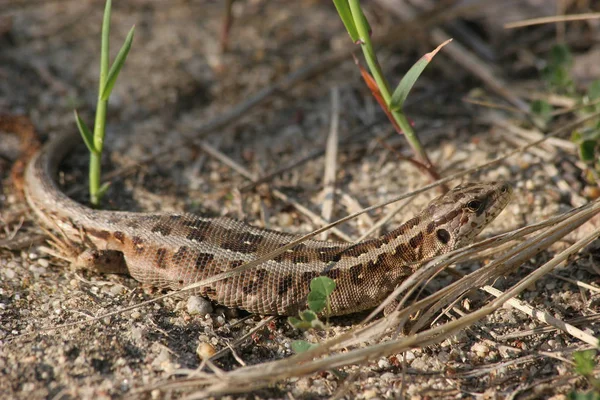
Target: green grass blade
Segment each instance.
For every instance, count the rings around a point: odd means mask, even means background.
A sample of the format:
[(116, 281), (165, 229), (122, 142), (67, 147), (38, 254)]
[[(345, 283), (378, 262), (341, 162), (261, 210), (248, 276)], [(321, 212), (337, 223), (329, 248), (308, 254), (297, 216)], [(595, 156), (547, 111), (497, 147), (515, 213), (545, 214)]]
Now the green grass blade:
[(333, 0), (334, 4), (339, 15), (347, 31), (353, 42), (357, 42), (359, 38), (359, 35), (356, 27), (354, 21), (348, 2), (348, 0)]
[(96, 153), (94, 146), (93, 135), (92, 133), (85, 123), (80, 117), (77, 111), (75, 109), (74, 112), (77, 126), (86, 146), (91, 153)]
[(107, 0), (106, 3), (103, 18), (101, 37), (101, 56), (100, 65), (101, 63), (100, 75), (99, 90), (102, 90), (105, 84), (107, 74), (109, 59), (109, 41), (110, 23), (110, 19), (112, 4), (111, 0)]
[(415, 63), (402, 79), (392, 95), (391, 101), (389, 106), (391, 110), (397, 111), (401, 111), (404, 103), (410, 91), (423, 71), (440, 49), (452, 40), (451, 38), (440, 45), (433, 51), (424, 55), (424, 56)]
[(130, 30), (114, 62), (111, 67), (103, 89), (102, 90), (101, 98), (103, 101), (107, 101), (116, 82), (118, 76), (124, 64), (130, 49), (134, 34), (135, 24)]
[(105, 182), (100, 186), (98, 190), (97, 195), (100, 198), (102, 198), (107, 191), (111, 185), (110, 182)]

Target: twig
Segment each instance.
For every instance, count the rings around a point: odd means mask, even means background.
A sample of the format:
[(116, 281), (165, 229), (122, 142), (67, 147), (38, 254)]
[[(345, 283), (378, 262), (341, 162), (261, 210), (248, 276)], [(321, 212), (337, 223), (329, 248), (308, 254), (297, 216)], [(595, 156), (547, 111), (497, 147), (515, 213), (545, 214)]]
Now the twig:
[[(201, 149), (211, 156), (217, 159), (234, 170), (236, 172), (250, 180), (256, 179), (254, 174), (251, 173), (245, 168), (204, 141), (200, 145)], [(316, 224), (326, 224), (329, 222), (324, 220), (320, 216), (296, 201), (284, 193), (277, 189), (271, 189), (273, 196), (291, 205), (298, 211), (312, 220)], [(352, 241), (352, 238), (342, 231), (336, 228), (332, 228), (332, 231), (339, 237), (348, 242)]]
[(600, 13), (583, 13), (585, 14), (565, 15), (560, 15), (544, 17), (536, 18), (509, 23), (504, 24), (504, 29), (509, 29), (520, 28), (529, 26), (545, 24), (562, 22), (569, 21), (575, 21), (596, 19), (600, 19)]
[[(146, 301), (95, 317), (91, 320), (95, 321), (151, 304), (160, 300), (202, 287), (238, 274), (262, 264), (297, 245), (323, 232), (360, 215), (428, 190), (440, 184), (445, 183), (469, 173), (486, 168), (534, 146), (538, 145), (548, 138), (571, 130), (584, 123), (600, 116), (599, 112), (565, 125), (537, 141), (533, 142), (514, 150), (483, 164), (451, 175), (438, 181), (432, 183), (410, 193), (398, 196), (389, 200), (366, 208), (356, 213), (351, 214), (332, 223), (324, 226), (310, 233), (306, 234), (275, 250), (250, 262), (240, 266), (230, 271), (222, 273), (187, 286), (186, 287)], [(78, 325), (89, 321), (76, 321), (31, 332), (22, 333), (6, 339), (22, 338), (30, 335)], [(553, 220), (561, 220), (578, 212), (582, 212), (588, 208), (583, 206), (580, 210), (573, 210)], [(535, 231), (540, 224), (519, 229), (519, 233)], [(303, 354), (307, 357), (319, 354), (314, 349)], [(444, 259), (455, 256), (457, 252), (447, 253)], [(492, 242), (498, 238), (491, 238), (478, 244)], [(467, 249), (472, 249), (476, 245), (472, 245), (460, 250), (463, 252)], [(400, 292), (392, 294), (397, 296)], [(323, 351), (324, 347), (318, 350)]]
[[(331, 118), (330, 129), (327, 141), (325, 157), (325, 163), (323, 183), (323, 204), (321, 213), (323, 220), (329, 223), (333, 212), (335, 192), (336, 162), (338, 149), (339, 125), (339, 107), (340, 109), (339, 90), (336, 86), (331, 89)], [(324, 232), (321, 236), (321, 240), (326, 240), (328, 236), (328, 232)]]
[[(586, 333), (572, 325), (567, 323), (552, 316), (549, 313), (538, 310), (530, 306), (521, 300), (511, 299), (506, 303), (525, 313), (531, 317), (537, 319), (558, 329), (590, 345), (595, 346), (598, 344), (598, 340), (593, 336)], [(497, 297), (503, 296), (503, 292), (490, 286), (485, 286), (481, 289)], [(526, 283), (529, 277), (524, 280)]]

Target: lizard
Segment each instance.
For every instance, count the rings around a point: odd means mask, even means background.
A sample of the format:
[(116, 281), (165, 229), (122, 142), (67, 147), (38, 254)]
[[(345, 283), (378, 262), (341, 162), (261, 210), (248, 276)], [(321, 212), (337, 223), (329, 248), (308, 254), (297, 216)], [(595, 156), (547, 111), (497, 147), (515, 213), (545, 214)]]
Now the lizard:
[[(336, 282), (336, 288), (330, 296), (330, 316), (350, 314), (376, 307), (426, 260), (468, 244), (505, 208), (511, 198), (512, 188), (507, 182), (471, 182), (460, 185), (431, 201), (427, 207), (398, 227), (378, 237), (355, 243), (338, 242), (309, 239), (257, 266), (196, 289), (196, 293), (223, 305), (265, 315), (295, 315), (305, 307), (311, 279), (325, 275)], [(68, 240), (87, 248), (79, 257), (86, 266), (109, 266), (109, 272), (125, 272), (143, 284), (161, 288), (176, 289), (236, 268), (267, 254), (299, 237), (298, 235), (261, 228), (227, 217), (209, 218), (187, 213), (143, 213), (92, 209), (68, 197), (59, 187), (56, 180), (59, 165), (80, 139), (75, 133), (60, 134), (48, 141), (30, 161), (25, 172), (25, 195), (28, 203), (43, 226), (63, 234)]]

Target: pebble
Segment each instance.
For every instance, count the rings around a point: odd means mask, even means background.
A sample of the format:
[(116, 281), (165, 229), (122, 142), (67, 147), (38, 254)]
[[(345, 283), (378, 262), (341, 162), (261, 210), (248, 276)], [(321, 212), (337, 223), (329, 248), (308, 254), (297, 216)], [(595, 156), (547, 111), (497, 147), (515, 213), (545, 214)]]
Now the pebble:
[(201, 297), (197, 296), (190, 296), (187, 301), (187, 310), (189, 314), (194, 315), (200, 315), (204, 316), (208, 314), (212, 313), (213, 309), (212, 304), (207, 300)]
[(158, 356), (153, 360), (151, 364), (155, 369), (165, 371), (168, 366), (170, 362), (170, 355), (167, 349), (166, 348), (162, 348)]
[(15, 277), (16, 273), (11, 269), (7, 269), (3, 271), (4, 274), (7, 279), (13, 279)]
[(396, 379), (396, 375), (390, 372), (386, 372), (380, 376), (380, 379), (384, 381), (392, 381)]
[(139, 319), (141, 317), (141, 313), (140, 312), (136, 310), (131, 313), (130, 317), (135, 320)]
[(480, 343), (476, 343), (471, 347), (471, 351), (475, 352), (478, 356), (483, 358), (484, 357), (488, 354), (490, 350), (488, 346), (485, 345)]
[(200, 342), (196, 350), (196, 353), (201, 360), (203, 360), (208, 359), (213, 356), (216, 352), (215, 348), (210, 344), (205, 342)]
[(39, 258), (37, 262), (41, 267), (45, 268), (49, 267), (49, 260), (45, 258)]
[(110, 288), (110, 293), (116, 296), (119, 295), (123, 294), (125, 291), (123, 286), (119, 285), (115, 285)]
[(131, 337), (134, 342), (139, 343), (142, 341), (143, 337), (144, 330), (142, 328), (138, 327), (135, 327), (131, 329)]

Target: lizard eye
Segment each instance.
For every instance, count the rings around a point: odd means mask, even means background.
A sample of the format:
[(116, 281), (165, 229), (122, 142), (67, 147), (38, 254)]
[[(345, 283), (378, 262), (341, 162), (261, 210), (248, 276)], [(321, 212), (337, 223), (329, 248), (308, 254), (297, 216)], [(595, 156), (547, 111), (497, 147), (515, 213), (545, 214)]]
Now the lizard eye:
[(468, 207), (470, 211), (476, 212), (477, 211), (481, 208), (483, 203), (481, 201), (477, 200), (473, 200), (468, 203), (467, 202), (467, 207)]

